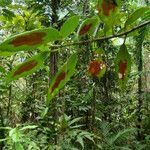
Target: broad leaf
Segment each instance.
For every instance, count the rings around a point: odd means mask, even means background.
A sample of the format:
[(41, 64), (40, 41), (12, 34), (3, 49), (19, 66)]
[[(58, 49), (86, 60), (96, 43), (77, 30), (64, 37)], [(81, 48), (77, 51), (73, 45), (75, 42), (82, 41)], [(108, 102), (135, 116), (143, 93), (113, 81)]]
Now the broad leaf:
[(49, 103), (59, 91), (69, 80), (70, 78), (74, 73), (77, 61), (77, 54), (73, 54), (68, 60), (62, 67), (58, 72), (54, 78), (53, 79), (48, 90), (47, 101), (47, 106)]
[(43, 63), (46, 56), (47, 55), (46, 52), (44, 52), (42, 53), (37, 55), (31, 58), (30, 58), (23, 63), (15, 67), (8, 75), (6, 79), (7, 84), (8, 83), (21, 77), (24, 77), (28, 75), (33, 73), (34, 72), (38, 69), (42, 67), (43, 67)]
[(120, 4), (120, 0), (98, 0), (97, 8), (100, 19), (105, 23), (104, 26), (104, 32), (105, 36), (107, 33), (107, 35), (112, 34), (113, 30), (113, 26), (119, 23), (120, 21), (120, 19), (122, 15), (119, 11)]
[(81, 36), (88, 34), (93, 35), (95, 31), (97, 26), (98, 26), (99, 20), (100, 19), (96, 16), (95, 16), (91, 18), (89, 18), (84, 21), (83, 22), (80, 27), (78, 31), (78, 35)]
[(130, 54), (129, 54), (125, 45), (124, 43), (120, 48), (120, 49), (117, 55), (115, 64), (116, 66), (116, 71), (118, 75), (119, 81), (119, 83), (122, 89), (125, 88), (128, 78), (129, 74), (130, 74), (131, 66), (131, 59)]
[(77, 27), (79, 23), (79, 16), (73, 16), (69, 18), (62, 26), (60, 30), (60, 32), (63, 38), (65, 38), (71, 34), (73, 31), (74, 33), (74, 31)]
[(1, 43), (0, 44), (0, 52), (9, 51), (9, 52), (20, 51), (34, 50), (36, 48), (41, 45), (46, 44), (50, 42), (52, 42), (56, 40), (60, 39), (60, 35), (58, 31), (56, 29), (52, 28), (47, 28), (43, 29), (40, 29), (27, 32), (25, 32), (21, 34), (11, 37), (10, 38), (6, 40)]
[(126, 28), (129, 24), (130, 25), (136, 21), (138, 19), (144, 16), (147, 11), (150, 11), (150, 7), (144, 7), (137, 9), (134, 13), (130, 15), (125, 24)]
[(106, 66), (105, 62), (101, 59), (97, 59), (95, 60), (91, 60), (88, 67), (88, 72), (91, 76), (95, 77), (99, 77), (100, 78), (104, 75), (106, 70)]

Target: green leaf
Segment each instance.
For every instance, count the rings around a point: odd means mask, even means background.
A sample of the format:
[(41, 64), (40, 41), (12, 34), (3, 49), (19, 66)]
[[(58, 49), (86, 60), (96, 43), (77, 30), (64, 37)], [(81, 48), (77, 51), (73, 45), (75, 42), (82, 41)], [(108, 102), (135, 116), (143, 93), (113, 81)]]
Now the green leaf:
[(4, 73), (5, 71), (5, 69), (4, 68), (0, 66), (0, 72)]
[(10, 138), (6, 138), (4, 139), (0, 139), (0, 142), (3, 142), (9, 139)]
[(95, 143), (93, 138), (92, 135), (88, 133), (89, 134), (85, 134), (84, 137), (85, 137), (94, 143)]
[(10, 56), (15, 54), (15, 52), (9, 52), (3, 51), (5, 52), (0, 51), (0, 56)]
[(69, 80), (70, 78), (74, 73), (77, 61), (77, 54), (72, 54), (70, 58), (68, 60), (62, 67), (58, 72), (56, 75), (53, 79), (51, 83), (48, 91), (47, 100), (47, 106), (49, 103), (59, 91)]
[(128, 77), (130, 73), (131, 67), (131, 57), (127, 50), (126, 46), (125, 45), (124, 43), (120, 48), (120, 49), (117, 55), (115, 63), (116, 67), (116, 71), (118, 75), (120, 87), (123, 89), (124, 89), (128, 80)]
[(12, 19), (14, 16), (15, 18), (15, 16), (14, 12), (13, 12), (9, 10), (4, 8), (3, 10), (2, 8), (3, 14), (2, 12), (3, 16), (4, 16), (8, 18), (8, 19)]
[(8, 83), (21, 77), (24, 77), (28, 75), (33, 73), (34, 72), (38, 69), (43, 67), (44, 60), (46, 57), (47, 53), (45, 52), (42, 53), (37, 55), (32, 57), (32, 58), (27, 59), (25, 62), (17, 66), (10, 72), (6, 78), (6, 82), (8, 85)]
[(83, 138), (79, 136), (78, 137), (76, 141), (77, 142), (82, 146), (82, 149), (84, 149), (84, 145)]
[(143, 7), (138, 9), (132, 14), (131, 14), (125, 23), (125, 27), (129, 26), (130, 25), (136, 21), (138, 19), (144, 16), (146, 12), (150, 10), (150, 7)]
[(58, 31), (56, 29), (52, 28), (46, 28), (44, 29), (40, 29), (27, 32), (25, 32), (21, 34), (14, 36), (11, 37), (7, 39), (1, 43), (0, 44), (0, 52), (3, 51), (1, 52), (8, 51), (6, 52), (22, 51), (26, 51), (33, 50), (42, 45), (46, 44), (50, 42), (53, 42), (60, 39), (60, 35)]
[(0, 131), (1, 129), (6, 130), (11, 130), (13, 128), (9, 127), (0, 127)]
[(0, 6), (3, 6), (4, 7), (12, 3), (12, 0), (0, 0)]
[(72, 120), (69, 122), (69, 126), (70, 126), (75, 123), (76, 123), (82, 119), (82, 117), (77, 117), (79, 118), (76, 118)]
[(24, 150), (23, 146), (20, 142), (16, 142), (15, 145), (15, 150)]
[(35, 125), (30, 125), (26, 126), (20, 129), (20, 130), (33, 129), (37, 128), (37, 126)]
[(78, 33), (79, 36), (82, 36), (87, 34), (92, 35), (94, 35), (94, 33), (98, 25), (99, 21), (99, 17), (97, 16), (93, 16), (95, 17), (89, 18), (84, 21), (83, 22), (79, 28)]
[(77, 27), (79, 23), (79, 16), (73, 16), (69, 18), (62, 26), (60, 30), (60, 32), (63, 38), (65, 38), (71, 34), (73, 31), (74, 33), (74, 31)]
[(12, 137), (10, 138), (14, 141), (12, 142), (16, 142), (20, 141), (20, 136), (21, 136), (17, 129), (18, 128), (12, 128), (14, 129), (10, 130), (9, 135), (9, 137)]

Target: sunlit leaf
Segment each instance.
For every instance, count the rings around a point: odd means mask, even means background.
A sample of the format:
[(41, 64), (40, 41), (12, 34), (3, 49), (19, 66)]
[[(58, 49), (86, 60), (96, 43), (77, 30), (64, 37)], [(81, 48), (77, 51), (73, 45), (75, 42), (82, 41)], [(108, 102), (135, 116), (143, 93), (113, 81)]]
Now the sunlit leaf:
[(60, 30), (60, 32), (63, 37), (64, 38), (65, 38), (71, 34), (73, 31), (74, 33), (74, 31), (77, 27), (79, 23), (79, 16), (73, 16), (69, 18), (62, 26)]
[(47, 100), (47, 105), (48, 105), (52, 98), (53, 99), (54, 97), (64, 85), (68, 82), (70, 78), (74, 73), (77, 61), (77, 54), (73, 54), (68, 60), (62, 67), (58, 72), (54, 78), (53, 79), (51, 83), (48, 91)]
[(43, 53), (42, 53), (35, 56), (31, 58), (30, 58), (23, 63), (15, 67), (8, 75), (6, 79), (7, 84), (8, 83), (21, 77), (24, 77), (28, 75), (33, 73), (34, 72), (38, 69), (42, 67), (43, 67), (44, 58), (45, 59), (47, 54), (45, 53), (47, 52)]
[(24, 127), (23, 127), (19, 130), (21, 130), (34, 129), (38, 127), (39, 126), (33, 125), (29, 125)]
[(23, 146), (20, 142), (16, 142), (15, 145), (15, 150), (24, 150)]
[(120, 48), (120, 49), (117, 55), (115, 64), (116, 66), (116, 71), (118, 76), (119, 82), (121, 88), (125, 88), (130, 72), (131, 68), (131, 59), (130, 54), (129, 54), (125, 45), (124, 43)]
[(147, 11), (148, 13), (148, 10), (150, 14), (150, 8), (150, 7), (144, 7), (137, 9), (134, 13), (130, 15), (125, 24), (125, 26), (131, 25), (133, 23), (138, 19), (144, 16)]
[(89, 18), (84, 21), (83, 22), (80, 27), (78, 31), (78, 35), (81, 36), (88, 34), (93, 35), (99, 22), (99, 18), (97, 16), (93, 16), (95, 17)]
[(19, 130), (18, 132), (17, 128), (13, 128), (13, 129), (9, 131), (9, 136), (13, 141), (14, 142), (19, 142), (20, 140), (20, 135), (21, 137)]
[(5, 52), (0, 51), (0, 56), (10, 56), (15, 54), (15, 52), (11, 52), (3, 51)]
[(40, 29), (27, 32), (25, 32), (21, 34), (11, 37), (8, 39), (7, 39), (1, 43), (0, 44), (0, 52), (7, 51), (11, 52), (18, 51), (27, 51), (32, 50), (44, 44), (46, 44), (50, 42), (52, 42), (56, 40), (60, 39), (60, 35), (58, 31), (56, 29), (52, 28), (46, 28), (44, 29)]

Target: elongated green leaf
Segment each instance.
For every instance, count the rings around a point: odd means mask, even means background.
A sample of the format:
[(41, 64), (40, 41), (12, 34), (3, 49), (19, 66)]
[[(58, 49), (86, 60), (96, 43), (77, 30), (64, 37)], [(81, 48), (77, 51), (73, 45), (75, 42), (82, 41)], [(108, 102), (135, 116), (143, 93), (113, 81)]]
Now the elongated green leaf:
[(79, 36), (82, 36), (87, 34), (92, 35), (93, 35), (95, 31), (97, 26), (98, 26), (99, 20), (98, 16), (93, 16), (95, 17), (89, 18), (84, 21), (83, 22), (79, 28), (78, 33)]
[(118, 75), (120, 87), (123, 89), (125, 88), (128, 78), (129, 74), (130, 74), (131, 66), (131, 58), (129, 54), (125, 45), (124, 43), (120, 48), (120, 49), (117, 55), (115, 64), (116, 66), (116, 71)]
[(7, 130), (11, 130), (13, 128), (9, 127), (0, 127), (0, 129)]
[(39, 126), (33, 125), (30, 125), (26, 126), (20, 129), (20, 130), (33, 129), (37, 128)]
[(4, 139), (0, 139), (0, 143), (1, 142), (8, 140), (10, 138), (6, 138)]
[(150, 7), (144, 7), (137, 9), (134, 13), (130, 15), (125, 24), (126, 28), (129, 24), (130, 25), (136, 21), (138, 19), (144, 16), (147, 11), (150, 11)]
[(0, 43), (0, 53), (2, 50), (2, 52), (6, 51), (10, 52), (19, 51), (24, 51), (33, 50), (41, 45), (46, 44), (49, 42), (52, 42), (56, 40), (60, 39), (60, 35), (58, 31), (56, 29), (52, 28), (46, 28), (44, 29), (40, 29), (27, 32), (25, 32), (21, 34), (14, 36), (10, 37), (10, 38), (5, 40), (4, 42)]
[(0, 56), (10, 56), (15, 54), (15, 52), (11, 52), (3, 51), (5, 52), (0, 51)]
[(62, 67), (58, 72), (52, 81), (50, 85), (50, 87), (48, 91), (47, 100), (47, 106), (51, 100), (51, 99), (55, 98), (54, 97), (64, 85), (68, 82), (70, 78), (74, 73), (76, 65), (77, 59), (77, 54), (73, 54), (68, 60)]
[(12, 19), (14, 16), (15, 18), (15, 16), (14, 12), (13, 12), (9, 10), (4, 8), (3, 10), (2, 8), (3, 13), (2, 14), (9, 19)]
[(65, 38), (71, 34), (73, 31), (74, 33), (74, 31), (77, 27), (79, 23), (79, 16), (73, 16), (69, 18), (63, 25), (60, 30), (60, 32), (63, 38)]
[(24, 77), (28, 75), (33, 73), (34, 72), (38, 69), (42, 67), (43, 67), (43, 63), (45, 58), (47, 54), (48, 53), (44, 52), (42, 53), (37, 55), (27, 60), (23, 63), (15, 67), (8, 75), (6, 79), (7, 84), (8, 83), (21, 77)]
[(76, 142), (77, 142), (82, 146), (82, 150), (84, 149), (84, 142), (82, 137), (78, 136)]

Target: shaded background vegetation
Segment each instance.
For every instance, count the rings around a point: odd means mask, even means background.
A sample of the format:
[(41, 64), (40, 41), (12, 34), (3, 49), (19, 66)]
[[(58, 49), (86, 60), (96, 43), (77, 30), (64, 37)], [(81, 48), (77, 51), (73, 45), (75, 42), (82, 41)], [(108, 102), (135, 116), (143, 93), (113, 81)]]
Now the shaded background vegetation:
[[(44, 68), (24, 78), (14, 81), (7, 87), (3, 81), (7, 74), (13, 67), (36, 54), (38, 50), (27, 52), (20, 52), (11, 54), (0, 52), (0, 66), (4, 67), (0, 70), (0, 149), (17, 150), (51, 150), (55, 149), (66, 150), (91, 149), (96, 150), (100, 149), (105, 150), (121, 150), (125, 149), (150, 150), (150, 92), (149, 83), (150, 85), (149, 68), (150, 55), (149, 48), (149, 31), (148, 27), (144, 27), (129, 35), (126, 41), (126, 45), (132, 57), (132, 67), (130, 77), (125, 90), (120, 90), (117, 79), (114, 61), (117, 53), (123, 40), (119, 38), (81, 45), (65, 47), (60, 48), (57, 52), (54, 52), (46, 59)], [(44, 27), (52, 26), (59, 30), (66, 19), (75, 14), (81, 16), (82, 20), (95, 14), (95, 6), (98, 1), (82, 0), (68, 0), (64, 1), (58, 0), (13, 0), (0, 0), (1, 7), (0, 24), (0, 39), (3, 40), (11, 35)], [(78, 55), (78, 61), (76, 71), (72, 78), (52, 101), (48, 112), (44, 118), (42, 115), (46, 108), (45, 101), (48, 87), (53, 77), (69, 55), (78, 50), (82, 51)], [(100, 79), (89, 76), (87, 72), (87, 68), (89, 61), (95, 57), (93, 53), (95, 49), (103, 49), (103, 58), (106, 62), (107, 68), (105, 75)], [(128, 16), (139, 7), (145, 6), (149, 5), (148, 1), (127, 0), (122, 2), (121, 10), (124, 14), (121, 22), (118, 27), (122, 26)], [(77, 34), (68, 36), (68, 38), (63, 44), (67, 44), (67, 40), (76, 41)], [(98, 26), (103, 29), (103, 22)], [(89, 39), (87, 35), (83, 40)], [(148, 19), (146, 16), (142, 21)], [(133, 25), (137, 25), (140, 21)]]

